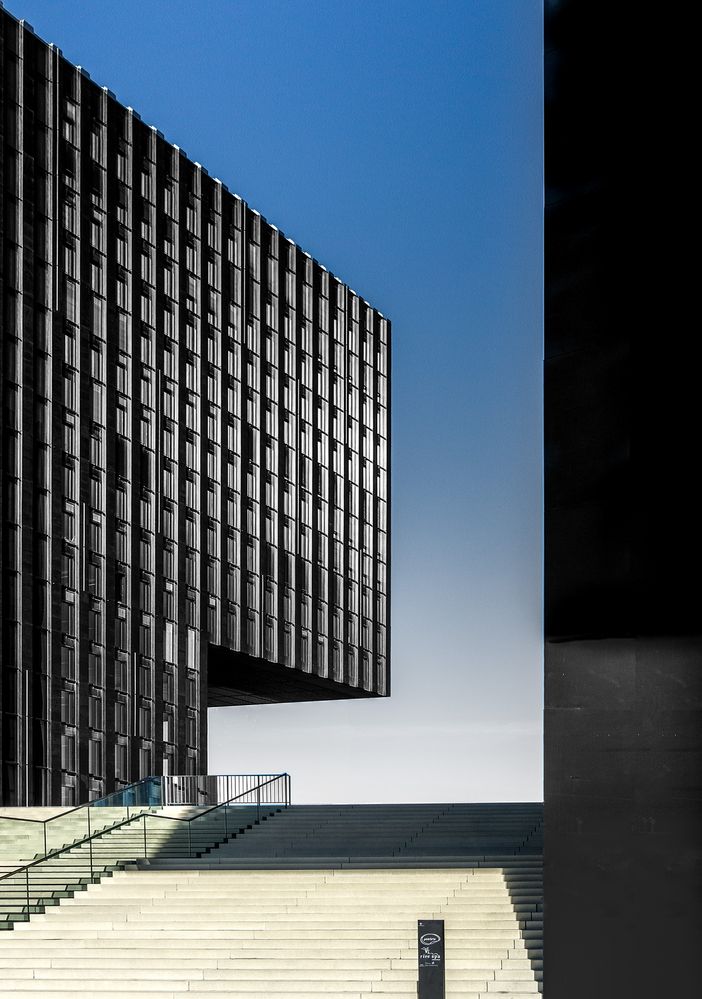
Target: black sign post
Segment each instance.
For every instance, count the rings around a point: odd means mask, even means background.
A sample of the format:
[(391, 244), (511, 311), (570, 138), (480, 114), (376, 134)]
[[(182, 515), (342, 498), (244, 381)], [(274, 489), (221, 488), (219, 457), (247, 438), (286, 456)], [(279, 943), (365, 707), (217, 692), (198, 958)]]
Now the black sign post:
[(444, 920), (418, 920), (418, 999), (445, 999), (445, 965)]

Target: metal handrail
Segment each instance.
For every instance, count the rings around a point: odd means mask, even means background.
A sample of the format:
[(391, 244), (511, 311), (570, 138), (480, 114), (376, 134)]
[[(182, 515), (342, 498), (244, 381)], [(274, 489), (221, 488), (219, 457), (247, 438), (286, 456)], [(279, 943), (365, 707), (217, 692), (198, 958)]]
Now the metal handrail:
[[(92, 841), (123, 826), (140, 819), (144, 819), (145, 840), (145, 854), (146, 852), (146, 818), (166, 819), (172, 821), (190, 823), (220, 808), (225, 808), (237, 799), (257, 791), (257, 806), (259, 815), (257, 823), (260, 819), (260, 789), (282, 778), (284, 780), (285, 794), (284, 802), (269, 802), (265, 804), (283, 804), (285, 808), (290, 807), (290, 775), (286, 772), (271, 777), (267, 780), (234, 796), (226, 801), (210, 807), (202, 813), (189, 817), (182, 817), (158, 815), (151, 813), (142, 813), (125, 819), (107, 829), (103, 829), (75, 842), (18, 867), (12, 871), (0, 876), (0, 884), (7, 879), (15, 877), (24, 872), (28, 881), (28, 874), (30, 869), (50, 859), (54, 859), (64, 853), (77, 848), (89, 842), (92, 846)], [(92, 848), (90, 859), (90, 875), (94, 878)], [(29, 888), (27, 896), (29, 900)]]
[(66, 817), (66, 816), (82, 809), (93, 807), (100, 807), (100, 803), (117, 794), (126, 792), (144, 783), (158, 779), (152, 776), (141, 779), (123, 788), (97, 799), (95, 799), (67, 809), (45, 819), (4, 815), (0, 815), (0, 822), (7, 821), (40, 823), (47, 824), (57, 819)]
[[(141, 779), (119, 790), (102, 797), (67, 809), (45, 819), (26, 817), (0, 815), (0, 824), (4, 821), (17, 822), (30, 822), (42, 825), (44, 853), (44, 858), (54, 854), (56, 850), (48, 851), (47, 829), (52, 822), (66, 819), (66, 817), (85, 810), (88, 835), (90, 835), (90, 808), (97, 807), (102, 807), (102, 803), (120, 793), (131, 793), (141, 785), (160, 779), (151, 775)], [(130, 804), (113, 806), (126, 808), (127, 817), (129, 817)], [(151, 807), (148, 805), (133, 805), (130, 807)], [(76, 845), (77, 841), (69, 845)]]
[[(257, 803), (260, 807), (260, 789), (282, 778), (286, 778), (286, 796), (285, 807), (289, 807), (289, 787), (290, 775), (287, 773), (273, 775), (268, 779), (224, 801), (205, 809), (204, 811), (188, 818), (151, 813), (143, 813), (139, 818), (153, 818), (171, 821), (186, 822), (191, 822), (201, 818), (213, 811), (219, 808), (225, 807), (237, 799), (254, 792), (259, 792), (258, 796), (259, 800)], [(234, 776), (260, 776), (258, 775), (231, 775)]]
[[(44, 857), (55, 855), (58, 848), (49, 849), (47, 831), (51, 824), (79, 812), (84, 811), (86, 816), (86, 827), (89, 836), (73, 840), (68, 846), (77, 845), (91, 835), (90, 809), (106, 807), (125, 808), (127, 820), (131, 818), (130, 809), (140, 809), (139, 814), (143, 814), (143, 809), (166, 804), (166, 789), (170, 782), (181, 780), (187, 782), (194, 781), (218, 779), (237, 780), (248, 778), (259, 778), (263, 776), (259, 774), (225, 774), (223, 775), (192, 775), (148, 776), (100, 798), (69, 808), (45, 819), (25, 817), (5, 816), (0, 815), (0, 825), (3, 820), (18, 822), (30, 822), (42, 826)], [(131, 795), (138, 797), (138, 788), (152, 783), (160, 792), (160, 801), (144, 802), (140, 804), (136, 801), (128, 802)], [(127, 799), (124, 803), (111, 805), (111, 800), (120, 796)], [(102, 831), (117, 828), (124, 820), (114, 822), (108, 827), (103, 827)], [(180, 804), (195, 804), (195, 802), (172, 802)], [(274, 779), (280, 775), (269, 775)]]
[[(285, 789), (285, 799), (283, 803), (285, 808), (290, 807), (290, 777), (288, 773), (275, 775), (253, 787), (242, 792), (225, 801), (187, 818), (183, 818), (155, 813), (144, 813), (139, 817), (143, 819), (144, 829), (145, 859), (148, 859), (147, 848), (146, 819), (153, 819), (163, 821), (172, 821), (192, 823), (199, 820), (218, 809), (223, 808), (225, 839), (228, 835), (227, 816), (226, 808), (239, 798), (256, 792), (257, 798), (256, 802), (257, 814), (256, 822), (260, 823), (261, 809), (261, 789), (283, 778)], [(192, 856), (192, 848), (190, 826), (188, 824), (189, 848), (189, 856)], [(277, 804), (277, 802), (265, 802), (264, 804)], [(236, 775), (240, 776), (257, 776), (255, 775)]]

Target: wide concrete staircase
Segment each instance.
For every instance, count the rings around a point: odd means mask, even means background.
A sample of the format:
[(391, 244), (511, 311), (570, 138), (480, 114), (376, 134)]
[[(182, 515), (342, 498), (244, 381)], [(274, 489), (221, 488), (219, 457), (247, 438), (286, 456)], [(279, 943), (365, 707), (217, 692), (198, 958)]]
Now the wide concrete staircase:
[[(0, 937), (0, 975), (3, 999), (37, 994), (110, 998), (119, 996), (171, 998), (189, 992), (261, 999), (371, 999), (379, 995), (416, 999), (418, 918), (445, 919), (447, 996), (465, 999), (523, 999), (540, 991), (542, 886), (540, 849), (541, 806), (479, 805), (293, 807), (237, 839), (194, 859), (157, 858), (123, 870)], [(257, 852), (242, 849), (247, 839)]]
[[(526, 852), (540, 854), (543, 848), (543, 807), (539, 804), (448, 804), (291, 806), (269, 823), (254, 830), (247, 837), (227, 842), (212, 852), (207, 863), (237, 869), (345, 867), (459, 867), (492, 856), (512, 856)], [(167, 861), (159, 862), (160, 867), (169, 866)]]
[(512, 864), (505, 878), (505, 868), (387, 870), (122, 872), (63, 905), (0, 937), (0, 972), (3, 976), (3, 999), (39, 993), (111, 998), (119, 995), (173, 997), (184, 992), (228, 994), (244, 999), (320, 997), (331, 999), (369, 999), (380, 994), (416, 999), (416, 918), (444, 918), (446, 927), (447, 994), (465, 999), (525, 996), (538, 992), (538, 873), (533, 864)]

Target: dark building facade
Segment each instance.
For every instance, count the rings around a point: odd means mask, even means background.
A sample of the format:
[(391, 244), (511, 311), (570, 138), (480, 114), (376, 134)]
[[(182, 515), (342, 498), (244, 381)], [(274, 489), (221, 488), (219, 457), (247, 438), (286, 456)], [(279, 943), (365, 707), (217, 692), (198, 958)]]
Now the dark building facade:
[(0, 800), (7, 804), (73, 803), (103, 794), (150, 773), (206, 773), (207, 706), (389, 694), (389, 408), (390, 326), (388, 320), (160, 134), (35, 35), (30, 26), (0, 11), (0, 145), (2, 341), (0, 455), (2, 544), (0, 559), (2, 687)]
[(693, 994), (700, 988), (693, 955), (702, 937), (702, 618), (699, 573), (702, 557), (699, 476), (699, 336), (683, 312), (686, 290), (680, 240), (662, 219), (685, 215), (672, 193), (691, 191), (675, 149), (672, 121), (687, 86), (678, 71), (658, 60), (667, 51), (678, 66), (696, 67), (685, 52), (679, 22), (669, 17), (638, 17), (597, 0), (550, 0), (546, 5), (545, 589), (545, 856), (544, 990), (549, 999), (644, 999)]

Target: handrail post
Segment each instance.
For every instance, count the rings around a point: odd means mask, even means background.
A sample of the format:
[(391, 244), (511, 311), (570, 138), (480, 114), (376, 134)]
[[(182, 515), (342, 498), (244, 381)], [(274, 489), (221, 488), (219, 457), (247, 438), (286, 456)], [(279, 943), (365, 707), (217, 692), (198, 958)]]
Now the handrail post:
[(47, 824), (45, 819), (43, 825), (43, 831), (44, 853), (44, 857), (48, 856), (47, 855)]
[(189, 853), (189, 857), (192, 858), (192, 849), (191, 826), (191, 820), (188, 820), (188, 839)]
[(29, 920), (31, 914), (30, 909), (30, 900), (29, 877), (29, 868), (28, 865), (25, 869), (26, 890), (27, 908), (27, 920)]
[(256, 788), (257, 794), (257, 823), (260, 823), (260, 793), (261, 787), (259, 783)]
[(148, 859), (147, 843), (147, 839), (146, 820), (147, 816), (146, 813), (143, 813), (143, 827), (144, 849), (144, 860)]
[(89, 845), (90, 867), (91, 883), (94, 879), (93, 860), (93, 848), (91, 832), (90, 815), (90, 807), (88, 804), (87, 813), (87, 819), (88, 839)]

